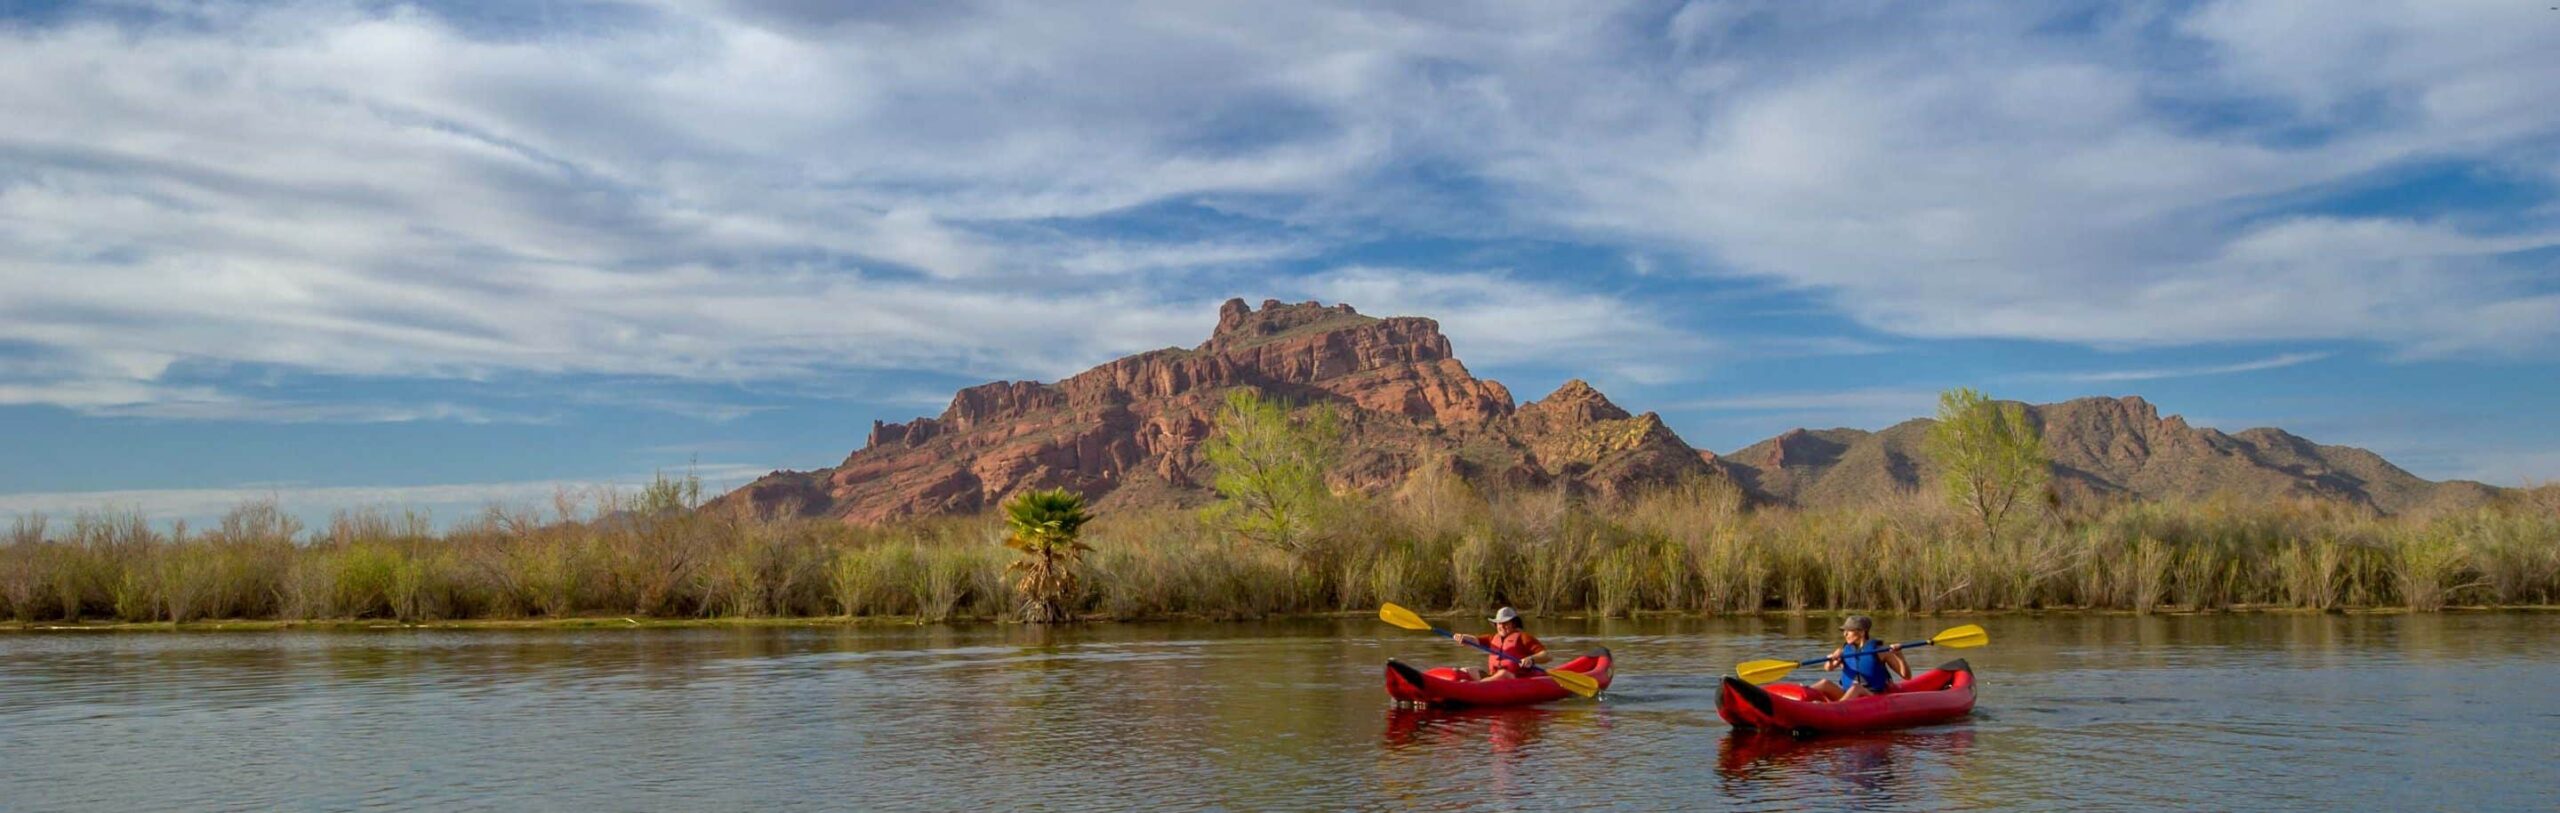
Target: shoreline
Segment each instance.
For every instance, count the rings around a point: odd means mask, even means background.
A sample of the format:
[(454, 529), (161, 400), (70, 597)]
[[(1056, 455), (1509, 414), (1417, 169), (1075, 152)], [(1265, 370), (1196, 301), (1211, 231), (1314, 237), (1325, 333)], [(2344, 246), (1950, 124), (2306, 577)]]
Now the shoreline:
[[(1063, 624), (1031, 625), (999, 618), (975, 617), (930, 621), (911, 616), (778, 616), (722, 618), (653, 618), (634, 616), (462, 619), (408, 622), (385, 619), (329, 619), (307, 620), (238, 619), (183, 622), (0, 622), (0, 632), (29, 634), (97, 632), (331, 632), (387, 630), (483, 630), (642, 629), (828, 627), (845, 628), (915, 626), (1072, 628), (1081, 626), (1200, 622), (1227, 623), (1358, 618), (1372, 617), (1375, 611), (1331, 611), (1314, 613), (1282, 613), (1250, 617), (1186, 614), (1123, 618), (1096, 617)], [(1548, 618), (1593, 621), (1674, 618), (1810, 618), (1855, 613), (1898, 619), (2033, 617), (2053, 615), (2144, 617), (2184, 617), (2222, 615), (2398, 615), (2560, 612), (2560, 605), (2452, 605), (2428, 612), (2390, 605), (2323, 610), (2274, 605), (2200, 609), (2158, 608), (2146, 613), (2123, 609), (2064, 607), (2059, 608), (1909, 612), (1854, 608), (1834, 610), (1765, 610), (1753, 612), (1704, 614), (1680, 611), (1642, 611), (1607, 619), (1588, 613), (1554, 613)]]
[[(2195, 608), (2413, 608), (2560, 605), (2560, 514), (2522, 503), (2440, 516), (2385, 518), (2323, 503), (2126, 504), (2022, 520), (2014, 533), (1993, 537), (1941, 502), (1914, 495), (1845, 512), (1749, 508), (1734, 490), (1703, 483), (1591, 502), (1556, 493), (1483, 495), (1445, 483), (1336, 515), (1300, 550), (1243, 537), (1194, 510), (1133, 510), (1092, 522), (1074, 566), (1079, 591), (1059, 607), (1089, 621), (1318, 617), (1391, 599), (1411, 607), (1537, 606), (1547, 616), (1758, 614), (1796, 608), (1892, 608), (1905, 613), (2031, 608), (2174, 612)], [(213, 628), (436, 625), (566, 626), (770, 623), (1001, 623), (1020, 607), (1019, 553), (997, 544), (1005, 533), (992, 515), (875, 526), (694, 512), (473, 525), (440, 535), (358, 515), (307, 535), (261, 506), (243, 509), (207, 533), (158, 534), (128, 517), (83, 517), (63, 534), (30, 525), (0, 547), (0, 619), (78, 629), (111, 620), (164, 628), (171, 617)]]

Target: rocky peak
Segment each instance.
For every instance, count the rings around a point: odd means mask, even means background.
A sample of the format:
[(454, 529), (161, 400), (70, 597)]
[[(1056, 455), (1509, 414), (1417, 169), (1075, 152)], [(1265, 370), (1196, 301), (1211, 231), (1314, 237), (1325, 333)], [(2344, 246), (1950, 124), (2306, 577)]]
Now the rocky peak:
[(1836, 460), (1849, 444), (1834, 436), (1846, 434), (1864, 434), (1831, 429), (1821, 434), (1798, 427), (1766, 442), (1769, 448), (1762, 464), (1768, 468), (1779, 469), (1791, 466), (1823, 466)]
[(952, 430), (964, 430), (988, 421), (999, 420), (1057, 406), (1063, 402), (1062, 396), (1052, 387), (1033, 381), (1001, 381), (969, 387), (958, 391), (940, 419)]
[[(1221, 399), (1235, 387), (1254, 387), (1297, 403), (1324, 403), (1347, 412), (1359, 453), (1346, 477), (1361, 486), (1399, 481), (1410, 462), (1476, 443), (1493, 470), (1546, 474), (1492, 458), (1523, 452), (1504, 439), (1515, 407), (1506, 388), (1468, 373), (1433, 320), (1413, 317), (1373, 318), (1344, 305), (1266, 301), (1257, 309), (1237, 299), (1224, 302), (1209, 340), (1192, 349), (1166, 348), (1117, 359), (1056, 382), (998, 381), (961, 389), (941, 414), (900, 423), (874, 422), (862, 446), (830, 470), (772, 475), (735, 493), (734, 499), (756, 507), (870, 522), (904, 516), (977, 511), (1022, 488), (1063, 486), (1097, 499), (1154, 503), (1196, 500), (1205, 465), (1197, 447), (1210, 435)], [(1589, 414), (1625, 414), (1594, 393), (1558, 400)]]
[[(1789, 462), (1791, 446), (1800, 450), (1811, 437), (1809, 432), (1802, 428), (1795, 428), (1781, 434), (1771, 441), (1771, 448), (1764, 465), (1770, 468), (1782, 468)], [(1800, 458), (1804, 455), (1800, 451), (1794, 456)]]
[(2160, 427), (2162, 420), (2157, 408), (2138, 396), (2118, 397), (2087, 397), (2055, 404), (2036, 406), (2029, 411), (2040, 417), (2092, 427), (2149, 434)]
[(1508, 423), (1511, 435), (1530, 450), (1537, 464), (1584, 487), (1605, 494), (1622, 494), (1639, 488), (1713, 473), (1712, 455), (1704, 455), (1680, 439), (1652, 412), (1632, 416), (1583, 380), (1570, 380), (1545, 398), (1522, 406)]
[(1566, 382), (1547, 397), (1520, 407), (1523, 414), (1535, 413), (1568, 424), (1586, 424), (1601, 421), (1629, 419), (1632, 415), (1612, 402), (1604, 395), (1581, 379), (1573, 379)]
[(1231, 298), (1221, 306), (1218, 323), (1210, 338), (1197, 349), (1212, 352), (1250, 346), (1321, 325), (1344, 327), (1378, 321), (1361, 315), (1349, 304), (1327, 306), (1313, 301), (1292, 304), (1266, 298), (1259, 310), (1250, 309), (1242, 298)]

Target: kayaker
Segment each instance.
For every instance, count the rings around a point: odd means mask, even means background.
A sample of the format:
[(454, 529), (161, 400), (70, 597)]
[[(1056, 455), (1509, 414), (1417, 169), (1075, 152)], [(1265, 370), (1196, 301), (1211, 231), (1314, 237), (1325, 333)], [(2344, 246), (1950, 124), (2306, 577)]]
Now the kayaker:
[(1518, 613), (1512, 607), (1504, 606), (1491, 619), (1495, 626), (1495, 633), (1490, 636), (1459, 634), (1452, 637), (1460, 643), (1472, 646), (1482, 645), (1511, 656), (1523, 665), (1518, 666), (1498, 656), (1488, 654), (1486, 666), (1482, 669), (1472, 668), (1465, 670), (1470, 677), (1480, 680), (1496, 680), (1535, 675), (1543, 671), (1534, 665), (1548, 660), (1547, 652), (1542, 642), (1527, 633)]
[(1907, 679), (1911, 673), (1898, 651), (1902, 645), (1877, 643), (1871, 639), (1872, 619), (1863, 615), (1851, 615), (1841, 628), (1845, 644), (1829, 655), (1824, 668), (1838, 671), (1838, 676), (1816, 682), (1812, 688), (1829, 700), (1842, 700), (1887, 693), (1896, 679)]

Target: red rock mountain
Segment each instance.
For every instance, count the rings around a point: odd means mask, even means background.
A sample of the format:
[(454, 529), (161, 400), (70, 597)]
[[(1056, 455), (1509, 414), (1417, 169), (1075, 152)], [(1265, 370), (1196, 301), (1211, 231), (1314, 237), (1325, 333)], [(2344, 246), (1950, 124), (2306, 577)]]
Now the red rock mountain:
[[(1760, 501), (1818, 507), (1858, 504), (1926, 483), (1931, 472), (1920, 450), (1931, 420), (1913, 420), (1882, 431), (1798, 429), (1722, 457), (1689, 447), (1653, 413), (1631, 414), (1579, 379), (1543, 399), (1519, 406), (1501, 384), (1471, 375), (1430, 318), (1363, 316), (1347, 305), (1265, 303), (1255, 310), (1239, 299), (1224, 303), (1210, 339), (1192, 349), (1168, 348), (1119, 359), (1057, 382), (996, 382), (960, 390), (940, 415), (901, 423), (875, 422), (863, 447), (829, 470), (774, 472), (719, 499), (759, 513), (833, 517), (855, 523), (984, 510), (1022, 488), (1067, 487), (1105, 507), (1192, 505), (1207, 501), (1210, 475), (1200, 450), (1226, 392), (1247, 385), (1295, 403), (1329, 405), (1341, 416), (1346, 445), (1338, 484), (1377, 493), (1395, 487), (1421, 466), (1444, 467), (1477, 483), (1515, 487), (1562, 486), (1604, 496), (1692, 477), (1729, 477)], [(2495, 490), (2475, 483), (2429, 483), (2362, 449), (2318, 445), (2273, 428), (2227, 434), (2165, 418), (2140, 398), (2090, 398), (2027, 408), (2054, 459), (2056, 488), (2067, 499), (2315, 496), (2396, 512), (2443, 502), (2463, 504), (2486, 500)]]
[(1378, 491), (1399, 484), (1419, 465), (1445, 465), (1472, 479), (1521, 486), (1566, 485), (1603, 493), (1690, 476), (1713, 476), (1711, 465), (1652, 414), (1631, 415), (1582, 382), (1570, 381), (1547, 399), (1518, 407), (1502, 384), (1471, 375), (1430, 318), (1363, 316), (1347, 305), (1264, 303), (1257, 311), (1238, 298), (1224, 303), (1211, 338), (1193, 349), (1167, 348), (1114, 361), (1054, 383), (996, 382), (961, 390), (941, 415), (897, 424), (875, 422), (865, 445), (832, 469), (770, 474), (722, 498), (760, 512), (836, 517), (865, 524), (906, 516), (979, 511), (1020, 489), (1066, 486), (1105, 506), (1200, 503), (1209, 478), (1199, 446), (1211, 433), (1213, 416), (1229, 389), (1247, 385), (1296, 403), (1332, 405), (1342, 416), (1348, 449), (1337, 477), (1349, 486)]

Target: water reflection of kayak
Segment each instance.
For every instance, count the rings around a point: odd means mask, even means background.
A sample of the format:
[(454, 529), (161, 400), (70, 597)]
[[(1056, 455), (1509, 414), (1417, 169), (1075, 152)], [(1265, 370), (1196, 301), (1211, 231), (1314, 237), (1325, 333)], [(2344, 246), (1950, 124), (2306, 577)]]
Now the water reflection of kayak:
[[(1385, 684), (1388, 694), (1399, 702), (1433, 706), (1507, 706), (1547, 702), (1568, 697), (1571, 693), (1550, 678), (1542, 676), (1496, 680), (1473, 680), (1457, 669), (1445, 667), (1424, 671), (1391, 659), (1386, 664)], [(1554, 668), (1591, 675), (1603, 690), (1609, 685), (1612, 675), (1611, 654), (1604, 647)]]
[(1740, 781), (1766, 776), (1794, 776), (1811, 773), (1841, 776), (1873, 776), (1916, 754), (1961, 755), (1972, 747), (1974, 732), (1968, 728), (1949, 731), (1923, 732), (1907, 731), (1869, 732), (1805, 739), (1775, 733), (1744, 730), (1734, 732), (1725, 740), (1718, 756), (1717, 771), (1724, 779)]
[(1898, 683), (1889, 693), (1835, 702), (1820, 702), (1808, 686), (1790, 684), (1755, 686), (1736, 677), (1724, 677), (1717, 701), (1718, 715), (1737, 729), (1754, 729), (1803, 735), (1881, 730), (1931, 724), (1966, 716), (1974, 706), (1973, 674), (1965, 660), (1956, 660)]
[(1440, 708), (1401, 707), (1389, 711), (1385, 733), (1386, 744), (1398, 748), (1419, 744), (1470, 744), (1487, 741), (1496, 753), (1511, 752), (1537, 741), (1556, 712), (1552, 709), (1531, 707), (1506, 707)]

